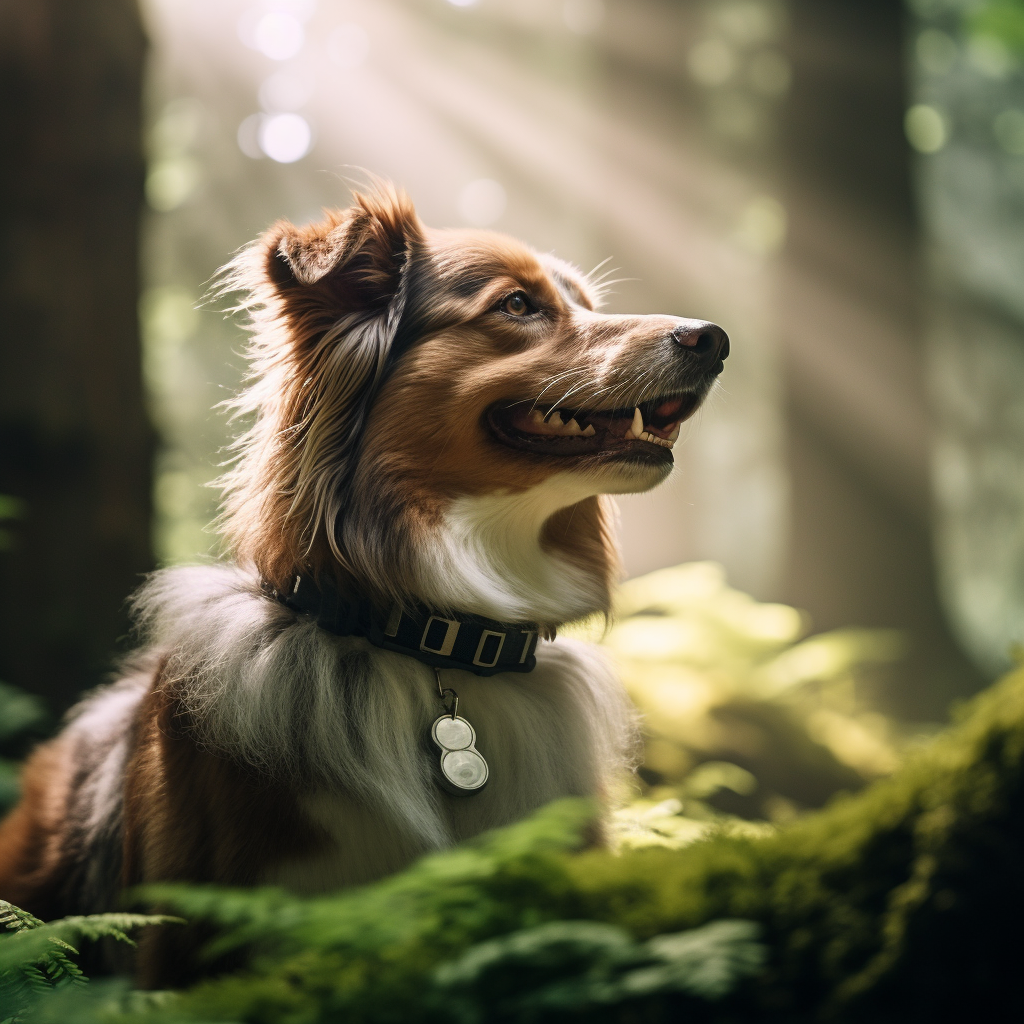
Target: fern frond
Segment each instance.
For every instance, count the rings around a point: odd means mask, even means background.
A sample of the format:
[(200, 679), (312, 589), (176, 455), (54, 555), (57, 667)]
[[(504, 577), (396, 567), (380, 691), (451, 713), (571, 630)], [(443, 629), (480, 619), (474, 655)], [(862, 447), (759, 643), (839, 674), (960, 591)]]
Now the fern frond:
[(8, 997), (24, 987), (36, 994), (67, 985), (84, 985), (89, 979), (71, 957), (79, 951), (69, 940), (109, 938), (134, 945), (127, 931), (151, 924), (182, 923), (181, 919), (158, 915), (115, 913), (70, 917), (47, 923), (6, 901), (0, 901), (0, 922), (7, 930), (0, 933), (0, 987)]
[(41, 926), (44, 922), (28, 912), (7, 901), (0, 899), (0, 924), (8, 930), (17, 932)]

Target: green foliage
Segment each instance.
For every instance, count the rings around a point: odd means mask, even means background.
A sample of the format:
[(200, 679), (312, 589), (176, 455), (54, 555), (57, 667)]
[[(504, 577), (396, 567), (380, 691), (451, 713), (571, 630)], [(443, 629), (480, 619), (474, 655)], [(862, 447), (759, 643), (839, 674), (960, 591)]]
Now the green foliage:
[[(914, 1021), (983, 1016), (1016, 999), (1017, 922), (1024, 907), (1019, 868), (1024, 851), (1024, 669), (973, 701), (956, 726), (912, 754), (894, 775), (784, 827), (751, 832), (724, 824), (681, 849), (577, 850), (591, 810), (576, 801), (554, 805), (533, 819), (452, 852), (427, 858), (403, 874), (359, 891), (304, 899), (267, 889), (250, 892), (156, 886), (147, 895), (192, 914), (222, 922), (214, 952), (248, 942), (257, 949), (249, 970), (200, 984), (143, 1019), (291, 1024), (334, 1021), (385, 1022), (671, 1019), (686, 1009), (691, 1020)], [(738, 966), (720, 1003), (699, 987), (700, 963), (721, 965), (731, 959)], [(759, 925), (767, 959), (760, 973), (749, 923)], [(738, 927), (724, 950), (714, 953), (712, 940)]]
[(1008, 49), (1020, 55), (1024, 55), (1024, 0), (989, 0), (980, 4), (972, 5), (964, 17), (969, 35), (997, 40)]
[(892, 771), (915, 732), (878, 713), (876, 695), (891, 680), (905, 647), (901, 634), (891, 630), (844, 629), (804, 638), (807, 621), (794, 607), (759, 602), (727, 585), (723, 568), (713, 563), (693, 563), (655, 572), (627, 582), (617, 594), (614, 625), (606, 632), (602, 622), (587, 622), (573, 631), (602, 642), (614, 658), (630, 696), (643, 714), (646, 737), (641, 795), (618, 817), (621, 842), (688, 842), (722, 819), (722, 812), (750, 819), (784, 821), (823, 804), (838, 791), (853, 791)]
[(0, 815), (15, 802), (19, 792), (17, 763), (13, 758), (23, 753), (28, 742), (38, 736), (47, 720), (47, 714), (40, 700), (0, 681)]
[(8, 521), (20, 518), (24, 515), (24, 502), (10, 495), (0, 494), (0, 551), (9, 549), (14, 543), (14, 537), (12, 533), (4, 524)]
[[(895, 774), (782, 828), (720, 826), (680, 849), (652, 846), (615, 852), (580, 848), (594, 809), (576, 800), (553, 805), (532, 819), (445, 854), (428, 857), (400, 875), (359, 890), (311, 899), (272, 889), (250, 891), (164, 885), (148, 887), (146, 897), (220, 923), (211, 953), (247, 945), (254, 951), (247, 970), (209, 980), (155, 1006), (94, 1001), (64, 1020), (165, 1024), (176, 1022), (287, 1024), (465, 1021), (627, 1020), (806, 1021), (927, 1021), (988, 1016), (1021, 998), (1016, 994), (1017, 926), (1024, 904), (1019, 868), (1024, 849), (1024, 670), (1020, 670), (972, 702), (955, 726), (912, 754)], [(751, 924), (759, 926), (763, 952), (754, 944)], [(50, 1013), (46, 999), (31, 1012)]]
[(555, 1020), (569, 1013), (586, 1013), (588, 1020), (619, 1019), (623, 1007), (674, 1001), (671, 997), (690, 996), (709, 1003), (725, 997), (746, 977), (759, 973), (764, 961), (764, 949), (756, 940), (758, 928), (747, 921), (720, 921), (674, 935), (662, 935), (640, 944), (621, 928), (592, 921), (556, 921), (476, 945), (434, 973), (437, 1003), (458, 1024)]
[[(1024, 1005), (1014, 983), (1024, 889), (1019, 870), (1024, 846), (1024, 667), (970, 703), (947, 732), (910, 746), (892, 727), (872, 720), (865, 680), (898, 655), (898, 637), (855, 630), (802, 639), (803, 622), (791, 608), (758, 604), (726, 587), (714, 566), (675, 569), (629, 585), (607, 641), (648, 721), (648, 750), (662, 759), (648, 776), (643, 796), (620, 816), (621, 834), (613, 849), (589, 848), (595, 807), (583, 801), (560, 801), (529, 820), (421, 861), (401, 874), (363, 889), (316, 897), (298, 897), (279, 889), (233, 890), (163, 884), (146, 887), (139, 897), (213, 924), (207, 956), (245, 955), (247, 968), (156, 998), (115, 988), (58, 986), (32, 1002), (25, 1024), (334, 1024), (592, 1021), (907, 1022), (996, 1017)], [(786, 823), (746, 822), (715, 809), (717, 794), (786, 796), (778, 756), (746, 760), (730, 738), (729, 712), (755, 707), (766, 743), (798, 747), (789, 764), (828, 775), (827, 789), (864, 787)], [(78, 934), (55, 928), (53, 937), (67, 943)], [(675, 744), (675, 769), (664, 744)]]
[(258, 1021), (545, 1021), (569, 1013), (585, 1014), (588, 1020), (617, 1020), (626, 1007), (704, 1006), (719, 1001), (761, 968), (764, 954), (750, 922), (721, 921), (700, 929), (637, 940), (619, 925), (586, 921), (572, 874), (572, 849), (579, 847), (593, 817), (594, 807), (585, 801), (562, 801), (524, 823), (484, 836), (458, 850), (425, 858), (399, 876), (355, 892), (303, 900), (272, 889), (250, 891), (161, 885), (144, 887), (143, 895), (192, 916), (213, 917), (224, 931), (206, 950), (211, 956), (246, 943), (258, 948), (252, 971), (199, 985), (163, 1011), (187, 1020)]
[(28, 1013), (34, 998), (68, 985), (79, 986), (88, 980), (71, 956), (79, 953), (71, 941), (109, 939), (135, 945), (126, 932), (148, 924), (167, 923), (181, 919), (139, 914), (119, 913), (68, 917), (48, 924), (4, 900), (0, 900), (0, 987), (0, 1024), (20, 1020)]

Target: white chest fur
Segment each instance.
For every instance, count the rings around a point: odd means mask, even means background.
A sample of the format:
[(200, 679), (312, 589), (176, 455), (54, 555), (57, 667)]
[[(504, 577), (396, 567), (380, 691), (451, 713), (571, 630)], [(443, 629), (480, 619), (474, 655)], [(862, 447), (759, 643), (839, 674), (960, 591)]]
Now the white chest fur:
[(594, 480), (575, 474), (561, 473), (549, 477), (544, 483), (515, 494), (501, 493), (455, 499), (446, 513), (440, 533), (418, 555), (416, 590), (429, 605), (457, 608), (504, 621), (565, 622), (588, 614), (603, 604), (602, 581), (542, 547), (542, 527), (554, 513), (598, 492)]
[(624, 769), (634, 723), (618, 684), (601, 657), (591, 648), (565, 641), (540, 646), (537, 668), (529, 675), (505, 674), (482, 679), (463, 672), (444, 671), (444, 683), (458, 689), (461, 709), (476, 729), (478, 746), (490, 766), (490, 777), (484, 790), (465, 796), (451, 795), (438, 786), (434, 770), (438, 752), (422, 742), (440, 705), (430, 702), (436, 687), (430, 669), (412, 662), (422, 673), (416, 687), (428, 696), (429, 714), (391, 723), (389, 739), (400, 738), (407, 747), (403, 753), (428, 769), (425, 775), (415, 772), (416, 784), (405, 789), (405, 797), (417, 793), (416, 801), (399, 806), (382, 797), (325, 787), (303, 798), (301, 806), (308, 819), (323, 831), (326, 841), (319, 853), (280, 865), (266, 881), (309, 892), (356, 884), (393, 872), (425, 852), (442, 848), (485, 830), (513, 822), (555, 798), (601, 794), (612, 775)]

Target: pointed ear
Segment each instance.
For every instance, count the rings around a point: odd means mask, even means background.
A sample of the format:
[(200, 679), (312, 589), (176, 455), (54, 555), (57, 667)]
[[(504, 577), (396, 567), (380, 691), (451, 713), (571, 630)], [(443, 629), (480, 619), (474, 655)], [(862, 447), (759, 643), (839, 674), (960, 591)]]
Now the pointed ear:
[(369, 195), (355, 194), (353, 206), (345, 210), (328, 212), (324, 221), (301, 228), (284, 221), (267, 232), (266, 267), (272, 280), (283, 291), (310, 289), (322, 293), (322, 298), (337, 303), (338, 312), (377, 308), (388, 303), (399, 290), (401, 274), (412, 248), (423, 241), (423, 227), (408, 196), (391, 185), (381, 183)]

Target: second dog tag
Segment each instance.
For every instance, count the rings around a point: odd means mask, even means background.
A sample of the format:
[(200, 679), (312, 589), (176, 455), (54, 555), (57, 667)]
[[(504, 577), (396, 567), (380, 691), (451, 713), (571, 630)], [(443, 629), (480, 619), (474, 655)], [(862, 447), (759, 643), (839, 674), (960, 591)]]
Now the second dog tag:
[(457, 715), (445, 714), (437, 719), (432, 725), (431, 734), (433, 741), (441, 750), (440, 766), (443, 784), (448, 791), (458, 794), (469, 794), (480, 790), (487, 782), (489, 775), (488, 764), (475, 747), (476, 734), (469, 722)]

